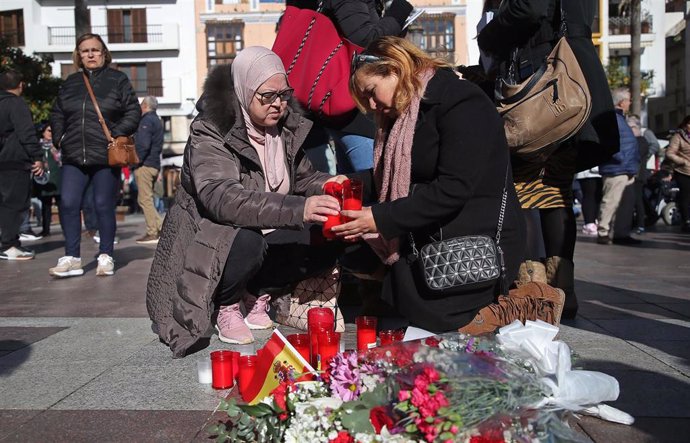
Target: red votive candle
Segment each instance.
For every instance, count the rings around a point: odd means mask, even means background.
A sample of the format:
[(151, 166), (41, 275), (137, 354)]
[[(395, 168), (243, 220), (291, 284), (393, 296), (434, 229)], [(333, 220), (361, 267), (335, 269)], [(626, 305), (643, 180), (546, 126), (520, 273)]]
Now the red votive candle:
[(377, 318), (372, 316), (360, 316), (355, 318), (355, 322), (357, 327), (357, 351), (365, 351), (376, 346), (376, 336)]
[(402, 341), (404, 337), (404, 330), (384, 330), (379, 332), (379, 338), (381, 347), (382, 346)]
[[(331, 230), (331, 228), (340, 224), (341, 222), (341, 218), (339, 214), (337, 215), (331, 215), (327, 216), (327, 221), (323, 224), (322, 229), (323, 236), (328, 239), (335, 239), (336, 235)], [(323, 191), (324, 189), (324, 194), (332, 196), (336, 198), (340, 203), (342, 200), (342, 193), (343, 187), (340, 183), (334, 182), (329, 182), (324, 184)]]
[(215, 389), (227, 389), (233, 387), (234, 383), (234, 377), (231, 351), (223, 350), (210, 352), (210, 356), (212, 364), (212, 387)]
[(308, 332), (311, 344), (311, 364), (316, 368), (318, 363), (317, 359), (318, 351), (318, 334), (323, 331), (334, 330), (335, 320), (333, 311), (329, 308), (314, 307), (310, 309), (307, 314), (307, 320)]
[(239, 369), (238, 382), (240, 394), (242, 395), (244, 400), (247, 401), (244, 397), (247, 390), (254, 376), (258, 359), (257, 355), (245, 355), (239, 357), (238, 361)]
[(234, 379), (237, 379), (239, 376), (239, 359), (241, 354), (239, 352), (233, 351), (228, 351), (231, 355), (232, 360), (233, 374)]
[(324, 331), (318, 334), (318, 370), (324, 370), (328, 367), (329, 361), (340, 351), (340, 338), (341, 334), (330, 330)]
[[(343, 182), (342, 199), (342, 206), (343, 210), (362, 210), (363, 184), (361, 180), (355, 179), (351, 179)], [(344, 223), (350, 221), (351, 219), (347, 217), (342, 217), (342, 222)]]
[(286, 337), (288, 341), (304, 359), (308, 362), (310, 361), (310, 339), (309, 334), (291, 334)]

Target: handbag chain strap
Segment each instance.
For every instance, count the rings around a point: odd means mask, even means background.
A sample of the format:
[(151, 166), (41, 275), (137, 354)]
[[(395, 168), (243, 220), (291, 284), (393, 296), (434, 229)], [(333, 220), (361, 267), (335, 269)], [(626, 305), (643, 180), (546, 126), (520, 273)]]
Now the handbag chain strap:
[[(507, 202), (507, 196), (508, 174), (510, 166), (510, 163), (507, 164), (502, 195), (501, 204), (499, 212), (496, 235), (495, 236), (495, 243), (501, 257), (501, 265), (504, 273), (503, 257), (503, 253), (500, 247), (500, 243)], [(413, 255), (417, 258), (419, 257), (419, 252), (416, 246), (412, 232), (408, 234)], [(443, 241), (442, 228), (438, 228), (442, 238), (438, 241)]]
[(92, 102), (97, 114), (99, 122), (100, 123), (106, 138), (109, 142), (113, 140), (112, 136), (106, 124), (96, 99), (91, 85), (89, 80), (83, 70), (82, 73), (87, 90), (90, 96)]

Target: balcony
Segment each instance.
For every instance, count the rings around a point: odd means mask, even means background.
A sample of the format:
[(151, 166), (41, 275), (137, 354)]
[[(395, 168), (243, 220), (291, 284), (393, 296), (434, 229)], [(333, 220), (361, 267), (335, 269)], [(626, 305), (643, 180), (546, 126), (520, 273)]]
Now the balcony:
[[(178, 50), (180, 46), (178, 25), (171, 23), (136, 27), (128, 26), (122, 27), (92, 26), (91, 32), (101, 35), (111, 52), (116, 51)], [(47, 45), (49, 50), (55, 52), (70, 52), (74, 49), (75, 39), (75, 27), (48, 27)]]
[[(609, 34), (614, 35), (629, 35), (631, 32), (631, 25), (630, 16), (624, 17), (609, 17)], [(641, 34), (649, 34), (653, 33), (653, 22), (651, 16), (642, 17), (641, 28)]]

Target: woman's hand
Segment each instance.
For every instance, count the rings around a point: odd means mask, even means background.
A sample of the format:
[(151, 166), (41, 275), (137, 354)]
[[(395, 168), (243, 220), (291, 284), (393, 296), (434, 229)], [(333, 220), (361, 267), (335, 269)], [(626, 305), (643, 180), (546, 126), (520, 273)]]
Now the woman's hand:
[(347, 210), (341, 211), (341, 215), (345, 216), (351, 219), (349, 222), (333, 227), (332, 230), (339, 238), (342, 238), (347, 241), (354, 241), (360, 239), (363, 234), (378, 232), (376, 224), (370, 207), (363, 207), (362, 210)]
[(327, 195), (317, 195), (306, 198), (304, 209), (303, 221), (307, 223), (322, 223), (326, 222), (328, 216), (339, 215), (340, 206), (339, 201), (334, 197)]

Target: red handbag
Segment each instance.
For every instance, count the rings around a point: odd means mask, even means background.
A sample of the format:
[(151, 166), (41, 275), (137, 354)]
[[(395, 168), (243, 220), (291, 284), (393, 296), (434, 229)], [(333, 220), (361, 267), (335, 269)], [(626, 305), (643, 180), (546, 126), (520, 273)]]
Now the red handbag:
[(349, 83), (351, 62), (353, 54), (362, 52), (363, 48), (350, 42), (339, 35), (337, 29), (328, 17), (317, 11), (288, 6), (282, 18), (279, 31), (272, 49), (281, 59), (286, 68), (289, 84), (295, 91), (295, 96), (300, 104), (321, 117), (330, 118), (338, 118), (351, 112), (356, 106), (349, 93)]

